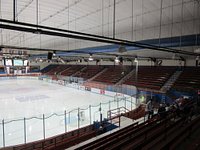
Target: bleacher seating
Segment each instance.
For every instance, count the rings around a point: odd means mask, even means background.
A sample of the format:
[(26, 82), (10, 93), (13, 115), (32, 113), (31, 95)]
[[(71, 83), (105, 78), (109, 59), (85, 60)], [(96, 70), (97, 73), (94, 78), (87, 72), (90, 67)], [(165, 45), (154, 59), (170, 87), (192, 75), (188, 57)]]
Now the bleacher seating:
[(82, 65), (72, 65), (69, 67), (70, 68), (64, 71), (62, 71), (60, 75), (67, 76), (71, 76), (82, 69), (82, 68), (86, 67)]
[(50, 70), (45, 74), (50, 75), (58, 75), (59, 73), (59, 72), (63, 71), (68, 68), (70, 67), (66, 65), (58, 65), (56, 66)]
[(108, 69), (103, 73), (94, 79), (93, 81), (102, 82), (110, 84), (115, 84), (126, 75), (131, 71), (131, 67), (129, 66), (108, 66)]
[(156, 124), (159, 121), (154, 121), (149, 123), (145, 122), (138, 125), (138, 123), (137, 122), (118, 131), (108, 135), (104, 137), (89, 143), (85, 145), (78, 148), (76, 149), (81, 150), (98, 149), (112, 149), (111, 147), (116, 146), (114, 149), (118, 149), (119, 147), (119, 142), (121, 145), (121, 141), (124, 141), (125, 138), (126, 140), (129, 135), (134, 135), (136, 136), (132, 136), (136, 138), (137, 133), (141, 135), (143, 135), (144, 131), (146, 131), (145, 128), (151, 127), (151, 126)]
[(124, 84), (133, 85), (137, 86), (138, 87), (146, 89), (146, 88), (149, 89), (159, 90), (175, 71), (175, 68), (173, 67), (150, 67), (142, 66), (138, 68), (137, 82), (136, 79), (135, 74), (133, 75), (124, 82)]
[(0, 74), (5, 74), (4, 66), (0, 66)]
[(40, 67), (38, 66), (30, 66), (30, 69), (28, 73), (36, 73), (40, 72)]
[(173, 88), (175, 88), (181, 90), (195, 90), (200, 89), (200, 68), (192, 67), (187, 67), (186, 69), (185, 67), (182, 73), (176, 81), (173, 86)]
[(58, 66), (59, 65), (57, 65), (51, 64), (53, 65), (49, 65), (41, 70), (42, 73), (46, 73), (50, 71), (52, 69)]
[(159, 149), (170, 149), (175, 150), (185, 138), (187, 138), (193, 132), (198, 128), (200, 117), (198, 117), (189, 123), (185, 123), (185, 119), (184, 118), (172, 119), (173, 117), (169, 114), (167, 118), (162, 119), (157, 116), (155, 116), (155, 120), (153, 117), (152, 119), (147, 121), (140, 124), (137, 122), (122, 129), (116, 132), (110, 134), (98, 139), (81, 146), (79, 146), (75, 149), (80, 150), (87, 150), (94, 149), (98, 150), (102, 149), (109, 150), (121, 149), (125, 150), (136, 149), (146, 149), (150, 150)]
[[(112, 84), (116, 84), (132, 70), (132, 66), (99, 66), (95, 65), (91, 66), (77, 65), (50, 65), (48, 66), (42, 70), (42, 73), (49, 75), (54, 75), (73, 76), (82, 78), (87, 79), (89, 79), (93, 77), (106, 68), (108, 70), (106, 70), (94, 78), (92, 81), (98, 83)], [(148, 91), (149, 89), (159, 91), (162, 87), (176, 71), (176, 67), (168, 67), (164, 66), (160, 67), (140, 66), (138, 70), (137, 80), (136, 82), (135, 72), (134, 74), (123, 81), (122, 84), (133, 85), (143, 90), (147, 89)], [(193, 67), (189, 67), (184, 69), (184, 70), (173, 86), (173, 88), (177, 89), (178, 88), (191, 89), (193, 90), (200, 89), (200, 69)]]
[(83, 70), (79, 72), (74, 76), (78, 77), (82, 77), (80, 78), (88, 79), (94, 76), (98, 73), (104, 69), (104, 66), (97, 66), (92, 65), (88, 66)]

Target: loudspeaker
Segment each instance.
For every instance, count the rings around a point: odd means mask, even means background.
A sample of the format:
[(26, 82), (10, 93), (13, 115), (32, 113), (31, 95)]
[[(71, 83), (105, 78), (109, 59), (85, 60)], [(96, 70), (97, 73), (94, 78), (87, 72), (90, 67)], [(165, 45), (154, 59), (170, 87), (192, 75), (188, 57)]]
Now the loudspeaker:
[(52, 59), (53, 53), (52, 52), (48, 52), (48, 55), (47, 57), (50, 61)]

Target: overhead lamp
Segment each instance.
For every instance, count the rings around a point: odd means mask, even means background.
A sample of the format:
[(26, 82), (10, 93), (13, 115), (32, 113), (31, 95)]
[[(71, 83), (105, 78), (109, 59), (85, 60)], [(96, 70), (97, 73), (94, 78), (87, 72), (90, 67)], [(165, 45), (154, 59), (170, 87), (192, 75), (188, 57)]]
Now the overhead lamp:
[(56, 51), (53, 51), (53, 56), (56, 56)]
[(134, 62), (138, 63), (138, 61), (137, 56), (134, 60)]
[(116, 56), (115, 61), (115, 63), (119, 63), (120, 61), (118, 56)]
[(93, 61), (95, 59), (91, 56), (93, 55), (91, 53), (88, 59), (89, 61)]

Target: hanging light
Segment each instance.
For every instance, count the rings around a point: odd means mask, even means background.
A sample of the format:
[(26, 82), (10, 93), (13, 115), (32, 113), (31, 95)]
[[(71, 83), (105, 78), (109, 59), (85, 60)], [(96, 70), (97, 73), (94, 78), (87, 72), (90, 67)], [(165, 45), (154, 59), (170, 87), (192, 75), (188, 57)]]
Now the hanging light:
[(39, 60), (41, 63), (43, 61), (41, 57)]
[(119, 63), (120, 61), (118, 56), (116, 56), (115, 61), (115, 63)]
[(138, 61), (137, 56), (134, 60), (134, 62), (138, 63)]
[(53, 56), (56, 56), (56, 51), (53, 51)]
[(89, 61), (93, 61), (95, 59), (91, 56), (93, 55), (91, 53), (88, 59)]

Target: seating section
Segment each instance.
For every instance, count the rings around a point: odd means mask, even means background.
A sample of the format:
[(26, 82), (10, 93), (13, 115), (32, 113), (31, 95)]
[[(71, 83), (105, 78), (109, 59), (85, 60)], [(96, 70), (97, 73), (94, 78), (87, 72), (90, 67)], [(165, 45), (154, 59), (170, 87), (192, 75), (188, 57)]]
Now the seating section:
[(195, 90), (200, 89), (200, 68), (190, 67), (186, 68), (185, 68), (181, 75), (179, 77), (174, 84), (173, 87), (177, 89), (188, 90)]
[(0, 66), (0, 74), (5, 74), (4, 66)]
[(46, 67), (41, 70), (42, 73), (46, 73), (50, 71), (52, 70), (50, 69), (53, 69), (57, 67), (59, 65), (50, 65)]
[(105, 136), (94, 141), (88, 143), (82, 146), (80, 146), (75, 149), (80, 150), (87, 150), (94, 149), (98, 150), (103, 149), (111, 150), (120, 149), (126, 150), (135, 149), (146, 149), (150, 150), (159, 149), (170, 149), (175, 150), (179, 145), (180, 147), (180, 142), (184, 141), (192, 132), (194, 133), (200, 123), (200, 121), (199, 123), (200, 117), (197, 118), (193, 120), (189, 123), (185, 125), (185, 120), (184, 118), (172, 119), (172, 117), (169, 113), (168, 118), (166, 118), (162, 119), (157, 116), (155, 116), (150, 120), (147, 121), (140, 124), (137, 123), (137, 122), (122, 129), (118, 131)]
[(50, 75), (58, 75), (59, 73), (59, 72), (63, 71), (68, 68), (70, 67), (66, 65), (58, 65), (56, 66), (50, 70), (45, 74)]
[(93, 81), (102, 82), (110, 84), (115, 84), (126, 75), (131, 71), (131, 67), (127, 66), (109, 66), (107, 70), (103, 73), (94, 79)]
[[(30, 66), (30, 69), (28, 73), (36, 73), (40, 72), (40, 66)], [(24, 71), (25, 73), (25, 70)]]
[(136, 79), (136, 75), (134, 74), (124, 82), (124, 84), (133, 85), (134, 85), (141, 88), (145, 88), (149, 89), (160, 90), (160, 89), (164, 84), (171, 76), (175, 71), (176, 69), (173, 67), (150, 67), (143, 66), (139, 67), (137, 78), (137, 82)]
[(82, 70), (80, 69), (82, 69), (86, 66), (80, 65), (72, 65), (69, 67), (70, 68), (64, 71), (62, 71), (60, 75), (67, 76), (71, 76), (77, 72)]
[[(105, 71), (100, 74), (91, 81), (90, 82), (98, 83), (115, 84), (117, 83), (130, 72), (133, 68), (130, 66), (102, 66), (92, 65), (88, 66), (80, 65), (50, 65), (44, 69), (43, 68), (42, 73), (49, 75), (54, 75), (73, 76), (82, 78), (87, 79), (89, 79), (93, 77), (105, 69), (107, 69)], [(144, 90), (145, 89), (150, 90), (148, 89), (159, 91), (162, 87), (176, 71), (176, 67), (156, 67), (144, 66), (140, 66), (138, 70), (137, 78), (137, 82), (136, 79), (136, 73), (135, 73), (123, 81), (123, 84), (131, 85), (136, 86)], [(182, 73), (176, 81), (173, 86), (173, 88), (178, 89), (188, 89), (195, 90), (200, 89), (200, 70), (199, 68), (191, 67), (186, 67), (188, 68), (184, 68), (184, 70)]]
[[(153, 121), (155, 122), (147, 123), (147, 122), (139, 124), (139, 126), (137, 122), (118, 131), (108, 135), (104, 137), (89, 143), (85, 145), (78, 148), (76, 149), (78, 150), (82, 150), (99, 149), (110, 149), (108, 150), (114, 149), (118, 149), (122, 147), (120, 147), (122, 143), (122, 142), (126, 142), (126, 140), (130, 138), (132, 136), (136, 141), (138, 137), (141, 136), (145, 135), (145, 132), (147, 132), (147, 128), (149, 130), (148, 131), (153, 128), (148, 128), (149, 127), (155, 126), (158, 121)], [(157, 124), (156, 128), (158, 126)], [(129, 143), (125, 143), (127, 144)]]
[(74, 76), (79, 77), (86, 79), (88, 79), (94, 76), (98, 73), (104, 69), (104, 66), (95, 66), (89, 65), (91, 66), (88, 66), (83, 70), (79, 72)]

